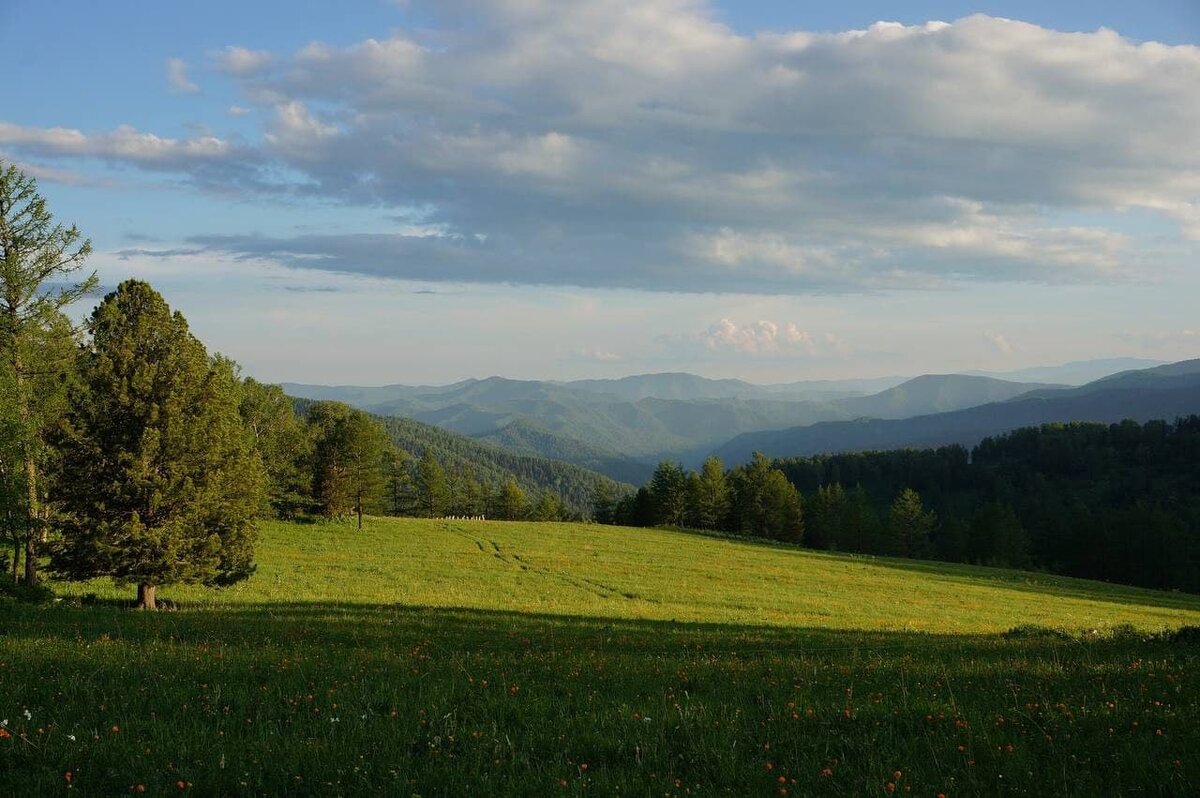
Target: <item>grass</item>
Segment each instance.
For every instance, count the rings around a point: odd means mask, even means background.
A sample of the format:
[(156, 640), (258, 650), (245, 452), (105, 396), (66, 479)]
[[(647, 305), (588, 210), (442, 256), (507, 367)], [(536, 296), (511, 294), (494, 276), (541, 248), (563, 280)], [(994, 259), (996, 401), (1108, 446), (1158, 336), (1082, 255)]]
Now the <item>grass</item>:
[(158, 794), (485, 795), (780, 795), (913, 794), (1187, 795), (1200, 793), (1200, 693), (1193, 679), (1200, 648), (1195, 636), (1163, 632), (1200, 623), (1200, 598), (1017, 572), (822, 554), (674, 532), (557, 524), (479, 523), (372, 519), (364, 532), (333, 524), (264, 526), (256, 577), (224, 592), (182, 587), (160, 590), (176, 611), (137, 614), (119, 606), (132, 592), (103, 583), (55, 586), (63, 600), (48, 606), (0, 603), (0, 794)]

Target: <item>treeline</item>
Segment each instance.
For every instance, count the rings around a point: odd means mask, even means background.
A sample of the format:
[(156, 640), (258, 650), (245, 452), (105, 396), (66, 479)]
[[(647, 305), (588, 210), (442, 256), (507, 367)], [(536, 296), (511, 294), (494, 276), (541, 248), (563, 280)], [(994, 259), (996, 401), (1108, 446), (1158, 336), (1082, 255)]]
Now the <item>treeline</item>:
[[(970, 451), (963, 447), (842, 454), (768, 461), (759, 454), (750, 465), (726, 472), (714, 457), (696, 474), (672, 464), (661, 464), (654, 480), (608, 514), (609, 501), (602, 495), (596, 505), (606, 519), (638, 525), (675, 524), (790, 540), (811, 548), (1026, 568), (1155, 588), (1200, 592), (1200, 416), (1172, 422), (1104, 424), (1078, 423), (1042, 425), (987, 439)], [(800, 521), (783, 528), (746, 523), (762, 507), (745, 488), (777, 472), (799, 496)], [(726, 496), (715, 503), (705, 496)]]

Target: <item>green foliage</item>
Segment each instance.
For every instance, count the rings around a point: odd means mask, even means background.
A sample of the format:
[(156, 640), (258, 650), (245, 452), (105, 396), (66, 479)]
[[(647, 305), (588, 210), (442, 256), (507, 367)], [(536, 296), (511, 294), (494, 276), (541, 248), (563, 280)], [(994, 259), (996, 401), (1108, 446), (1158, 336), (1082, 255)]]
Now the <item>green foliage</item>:
[(64, 518), (62, 544), (54, 551), (53, 566), (58, 573), (77, 580), (109, 575), (119, 582), (151, 586), (184, 583), (225, 584), (247, 577), (253, 570), (254, 515), (261, 509), (265, 479), (261, 462), (239, 414), (240, 386), (228, 359), (210, 358), (179, 313), (172, 313), (162, 297), (144, 282), (129, 280), (105, 297), (89, 319), (90, 344), (80, 353), (77, 382), (71, 387), (66, 418), (59, 441)]
[(451, 495), (445, 472), (431, 450), (427, 450), (422, 456), (418, 464), (414, 485), (416, 493), (416, 508), (419, 515), (429, 518), (440, 517), (446, 513), (450, 503)]
[(771, 462), (760, 453), (755, 452), (751, 462), (731, 472), (733, 491), (732, 513), (734, 529), (739, 533), (799, 543), (804, 533), (800, 496), (784, 475), (772, 466)]
[(936, 514), (924, 508), (919, 494), (910, 488), (905, 488), (896, 498), (889, 511), (887, 528), (891, 553), (910, 558), (925, 556), (930, 542), (930, 536), (937, 523)]
[[(876, 516), (904, 489), (919, 491), (923, 504), (938, 516), (925, 555), (947, 560), (1041, 568), (1065, 574), (1154, 587), (1200, 592), (1200, 417), (1193, 416), (1172, 422), (1103, 424), (1079, 423), (1042, 425), (983, 440), (971, 453), (961, 447), (832, 455), (777, 461), (777, 465), (799, 489), (811, 496), (808, 544), (877, 554), (904, 550), (878, 534)], [(863, 498), (859, 521), (827, 523), (828, 493), (836, 483), (860, 485)]]
[(728, 522), (731, 507), (730, 488), (726, 478), (724, 466), (720, 458), (711, 455), (704, 462), (691, 487), (691, 502), (695, 514), (694, 521), (697, 528), (711, 530), (724, 528)]
[(386, 434), (377, 420), (364, 413), (337, 402), (316, 402), (309, 408), (307, 418), (312, 444), (311, 468), (315, 502), (320, 513), (329, 518), (342, 518), (355, 514), (361, 519), (364, 513), (380, 509), (384, 505), (385, 469), (390, 459)]
[(3, 525), (15, 551), (24, 546), (26, 582), (37, 582), (38, 545), (47, 535), (49, 486), (42, 474), (54, 454), (46, 445), (47, 433), (57, 424), (63, 410), (63, 385), (70, 363), (76, 333), (62, 311), (96, 286), (96, 273), (74, 281), (92, 249), (78, 230), (55, 222), (38, 190), (36, 180), (13, 165), (0, 162), (0, 384), (6, 412), (0, 413), (0, 496), (5, 502)]
[[(480, 493), (494, 493), (511, 477), (526, 494), (535, 495), (544, 490), (552, 490), (560, 498), (566, 513), (581, 516), (590, 513), (595, 492), (602, 485), (618, 497), (632, 492), (632, 487), (614, 481), (600, 474), (569, 463), (514, 453), (431, 425), (404, 418), (378, 418), (394, 446), (416, 459), (430, 451), (447, 475), (468, 474), (479, 486)], [(451, 496), (451, 507), (458, 507), (460, 496)], [(474, 486), (466, 492), (474, 494)], [(469, 516), (476, 513), (457, 513)]]
[(654, 524), (680, 527), (684, 525), (688, 510), (689, 495), (687, 477), (680, 464), (667, 461), (663, 461), (658, 465), (648, 486), (654, 507)]
[(489, 515), (499, 520), (520, 520), (526, 518), (529, 512), (529, 502), (526, 494), (514, 478), (509, 478), (501, 486), (495, 498), (493, 512)]
[(252, 435), (255, 449), (262, 459), (267, 478), (265, 514), (269, 517), (294, 518), (310, 506), (311, 499), (312, 475), (305, 466), (312, 456), (312, 440), (294, 409), (293, 403), (278, 386), (261, 384), (250, 377), (243, 381), (240, 410), (244, 423)]

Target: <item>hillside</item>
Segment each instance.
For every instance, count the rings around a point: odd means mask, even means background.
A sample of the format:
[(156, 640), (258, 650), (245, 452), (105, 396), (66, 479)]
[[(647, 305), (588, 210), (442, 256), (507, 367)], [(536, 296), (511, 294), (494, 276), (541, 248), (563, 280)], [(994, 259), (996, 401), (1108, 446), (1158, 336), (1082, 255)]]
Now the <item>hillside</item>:
[[(1189, 794), (1200, 773), (1194, 753), (1200, 700), (1190, 681), (1197, 651), (1194, 635), (1149, 632), (1200, 623), (1200, 599), (1017, 572), (822, 554), (674, 532), (579, 525), (369, 519), (363, 531), (342, 524), (265, 524), (255, 576), (229, 589), (163, 588), (175, 611), (133, 614), (114, 603), (130, 592), (103, 582), (55, 586), (63, 600), (39, 607), (0, 597), (0, 668), (6, 704), (0, 735), (0, 794), (413, 795), (497, 795), (686, 795), (773, 795), (884, 795), (991, 794), (1001, 780), (1015, 794), (1091, 795), (1142, 792), (1151, 784), (1165, 794)], [(1063, 769), (1063, 762), (1102, 761), (1103, 768)]]
[[(411, 419), (392, 417), (376, 417), (394, 445), (415, 459), (431, 449), (439, 463), (448, 474), (467, 473), (491, 488), (497, 487), (510, 477), (516, 480), (526, 493), (533, 496), (544, 490), (555, 491), (571, 511), (585, 515), (590, 512), (597, 489), (605, 483), (616, 496), (633, 489), (631, 485), (575, 464), (504, 448)], [(315, 399), (291, 397), (297, 412), (305, 412)]]
[(640, 484), (651, 477), (653, 469), (649, 463), (632, 459), (544, 429), (524, 418), (519, 418), (494, 431), (473, 438), (518, 454), (551, 459), (574, 464), (605, 475), (618, 481), (633, 484)]
[(1037, 383), (1024, 383), (979, 376), (951, 375), (924, 375), (870, 396), (845, 398), (838, 401), (838, 406), (852, 416), (885, 419), (906, 418), (923, 414), (947, 412), (1010, 399), (1034, 390), (1061, 387)]
[[(847, 630), (988, 633), (1028, 623), (1074, 630), (1128, 624), (1149, 629), (1200, 622), (1200, 596), (1156, 592), (1041, 574), (939, 563), (820, 553), (796, 548), (664, 530), (563, 523), (485, 522), (376, 518), (361, 534), (346, 525), (265, 524), (260, 548), (258, 573), (251, 579), (222, 592), (184, 586), (163, 592), (170, 599), (229, 607), (296, 600), (452, 608), (631, 620), (668, 620)], [(63, 586), (69, 593), (120, 596), (127, 592), (98, 582), (81, 587)]]
[(1016, 398), (957, 411), (896, 420), (867, 419), (826, 423), (737, 436), (715, 451), (729, 463), (745, 462), (755, 450), (774, 457), (793, 457), (823, 453), (933, 447), (955, 444), (971, 447), (984, 438), (1017, 429), (1051, 422), (1088, 421), (1110, 423), (1127, 419), (1138, 421), (1176, 418), (1200, 412), (1200, 361), (1196, 360), (1119, 374), (1077, 388), (1037, 390)]
[(555, 492), (576, 512), (589, 512), (598, 486), (606, 482), (618, 495), (631, 488), (601, 474), (570, 463), (515, 452), (450, 432), (441, 428), (404, 418), (379, 418), (393, 443), (414, 457), (419, 457), (431, 447), (439, 462), (448, 473), (463, 471), (474, 473), (479, 480), (494, 487), (511, 476), (531, 495), (547, 489)]

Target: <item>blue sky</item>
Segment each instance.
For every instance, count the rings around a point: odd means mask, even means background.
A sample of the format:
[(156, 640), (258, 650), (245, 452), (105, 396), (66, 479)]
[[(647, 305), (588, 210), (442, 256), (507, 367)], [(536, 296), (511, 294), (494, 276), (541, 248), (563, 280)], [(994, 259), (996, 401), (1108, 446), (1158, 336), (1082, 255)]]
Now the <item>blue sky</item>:
[(131, 275), (152, 280), (206, 341), (263, 379), (317, 382), (438, 382), (488, 374), (557, 378), (677, 370), (763, 381), (1008, 368), (1119, 354), (1175, 360), (1200, 355), (1194, 297), (1200, 295), (1200, 6), (1190, 0), (1127, 2), (706, 3), (701, 0), (464, 2), (41, 3), (0, 0), (0, 44), (9, 56), (0, 119), (0, 156), (36, 173), (53, 211), (94, 238), (94, 264), (108, 286)]

